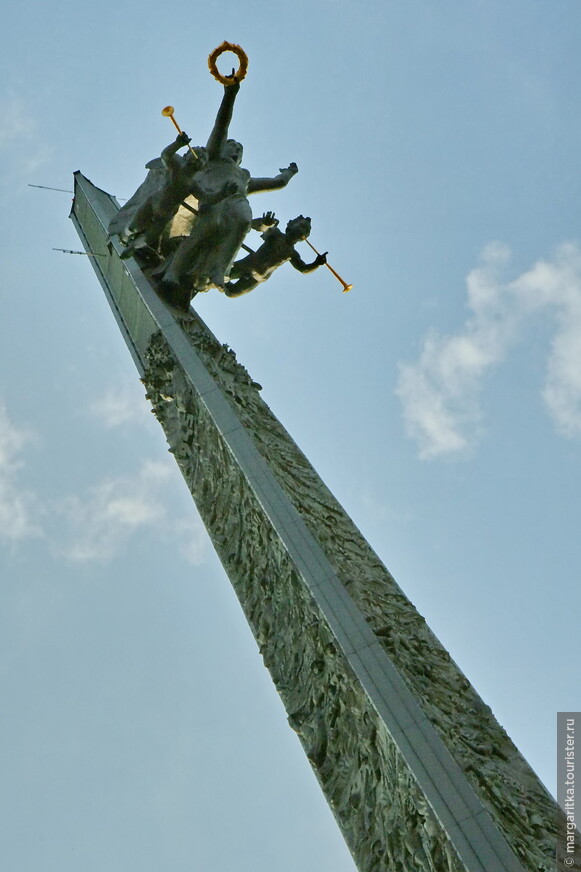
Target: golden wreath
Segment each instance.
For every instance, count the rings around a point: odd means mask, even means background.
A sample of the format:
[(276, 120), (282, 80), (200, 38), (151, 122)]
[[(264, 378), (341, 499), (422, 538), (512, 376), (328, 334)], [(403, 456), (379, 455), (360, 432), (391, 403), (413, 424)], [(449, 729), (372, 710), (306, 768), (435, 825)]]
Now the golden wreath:
[[(216, 48), (208, 57), (208, 64), (211, 74), (221, 83), (225, 85), (231, 84), (233, 80), (239, 82), (245, 78), (248, 67), (248, 58), (241, 46), (224, 41), (221, 45)], [(216, 63), (219, 56), (226, 52), (232, 52), (239, 58), (239, 67), (233, 77), (223, 76), (217, 68)]]

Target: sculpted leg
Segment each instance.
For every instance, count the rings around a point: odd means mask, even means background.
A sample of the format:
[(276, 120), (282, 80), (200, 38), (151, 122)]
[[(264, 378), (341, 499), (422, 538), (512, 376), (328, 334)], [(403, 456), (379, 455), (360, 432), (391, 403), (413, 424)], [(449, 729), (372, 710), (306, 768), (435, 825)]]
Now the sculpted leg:
[(246, 198), (241, 196), (236, 196), (223, 201), (220, 211), (219, 229), (215, 245), (210, 258), (210, 282), (220, 288), (225, 288), (225, 278), (229, 273), (235, 257), (251, 227), (252, 215), (250, 206)]
[(225, 291), (226, 296), (234, 298), (245, 294), (257, 287), (260, 282), (251, 275), (249, 274), (239, 278), (236, 282), (230, 282), (225, 285)]
[(177, 287), (185, 285), (187, 276), (197, 271), (205, 248), (211, 246), (213, 235), (212, 223), (205, 215), (199, 217), (193, 227), (191, 235), (181, 242), (166, 268), (161, 278), (160, 284), (164, 289)]

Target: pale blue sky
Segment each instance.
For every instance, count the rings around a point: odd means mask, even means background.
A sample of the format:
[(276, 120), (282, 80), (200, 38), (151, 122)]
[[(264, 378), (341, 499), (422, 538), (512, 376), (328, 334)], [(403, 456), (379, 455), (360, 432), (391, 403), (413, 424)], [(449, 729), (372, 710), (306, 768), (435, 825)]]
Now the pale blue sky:
[(173, 127), (159, 112), (169, 102), (194, 142), (205, 142), (222, 92), (207, 71), (207, 54), (225, 39), (242, 44), (251, 59), (230, 130), (245, 146), (244, 167), (266, 176), (295, 159), (301, 170), (285, 191), (252, 198), (256, 213), (273, 208), (283, 222), (300, 213), (312, 216), (312, 241), (354, 288), (347, 296), (326, 269), (304, 277), (287, 266), (251, 295), (231, 301), (214, 291), (198, 298), (200, 315), (264, 387), (263, 395), (548, 787), (555, 790), (555, 712), (580, 709), (579, 483), (581, 435), (580, 6), (563, 0), (387, 0), (354, 4), (342, 1), (155, 3), (30, 2), (5, 11), (0, 58), (0, 189), (4, 271), (0, 351), (0, 813), (0, 864), (11, 872), (158, 872), (231, 872), (351, 872), (354, 866), (322, 797), (153, 416), (88, 259), (56, 253), (52, 247), (78, 249), (67, 194), (30, 189), (28, 183), (69, 188), (75, 169), (118, 197), (130, 196), (144, 176), (143, 166), (173, 138)]

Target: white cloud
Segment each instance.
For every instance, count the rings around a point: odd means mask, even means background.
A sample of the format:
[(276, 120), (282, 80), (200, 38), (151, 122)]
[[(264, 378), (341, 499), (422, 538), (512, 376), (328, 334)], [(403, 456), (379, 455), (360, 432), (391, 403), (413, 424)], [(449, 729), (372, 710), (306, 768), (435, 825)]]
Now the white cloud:
[(149, 421), (146, 411), (147, 406), (144, 402), (143, 396), (134, 385), (111, 386), (101, 398), (91, 403), (89, 407), (90, 414), (99, 420), (104, 427), (110, 429), (132, 422), (144, 422)]
[(367, 488), (360, 492), (360, 499), (363, 510), (376, 521), (395, 523), (408, 523), (413, 520), (413, 514), (410, 510), (392, 506), (387, 503), (383, 498)]
[(553, 341), (547, 371), (547, 375), (543, 392), (543, 398), (561, 433), (568, 437), (581, 436), (581, 307), (577, 306), (569, 307), (561, 317), (561, 329)]
[(208, 535), (201, 521), (195, 519), (193, 512), (191, 517), (181, 519), (172, 525), (173, 534), (177, 542), (179, 551), (184, 559), (193, 566), (199, 566), (204, 562), (206, 557), (208, 544)]
[(0, 539), (9, 542), (13, 542), (41, 535), (40, 527), (33, 520), (37, 504), (34, 495), (27, 491), (21, 491), (12, 483), (0, 477)]
[(193, 513), (190, 520), (176, 520), (169, 511), (170, 501), (165, 488), (173, 483), (177, 471), (170, 462), (146, 461), (136, 475), (109, 479), (92, 488), (86, 497), (72, 496), (55, 503), (55, 511), (67, 521), (66, 541), (59, 552), (72, 562), (107, 562), (114, 558), (128, 543), (133, 535), (144, 532), (165, 542), (173, 541), (186, 560), (199, 564), (204, 560), (206, 545), (206, 537), (202, 526)]
[[(145, 533), (165, 546), (169, 543), (189, 564), (198, 565), (204, 562), (208, 545), (207, 534), (192, 505), (191, 510), (176, 508), (176, 495), (174, 490), (180, 474), (173, 460), (145, 461), (136, 474), (107, 479), (92, 487), (87, 494), (42, 501), (35, 493), (20, 487), (19, 475), (24, 466), (22, 458), (24, 450), (35, 438), (31, 432), (12, 423), (3, 405), (0, 401), (0, 542), (13, 544), (23, 539), (42, 536), (56, 553), (74, 562), (108, 562), (124, 549), (135, 535)], [(110, 426), (127, 418), (112, 404)]]
[(3, 98), (0, 102), (0, 110), (2, 120), (0, 124), (0, 149), (14, 141), (31, 135), (34, 128), (33, 122), (25, 111), (24, 106), (12, 95)]
[(137, 475), (107, 480), (93, 487), (86, 498), (71, 496), (57, 503), (55, 508), (68, 522), (68, 541), (62, 550), (63, 554), (71, 560), (80, 562), (95, 561), (105, 562), (114, 557), (131, 536), (140, 529), (149, 528), (163, 520), (166, 513), (159, 496), (160, 484), (168, 474), (167, 465), (149, 461), (144, 464)]
[(0, 403), (0, 539), (10, 542), (14, 542), (33, 536), (41, 535), (39, 528), (33, 519), (37, 505), (33, 494), (18, 486), (17, 479), (18, 470), (23, 466), (21, 455), (24, 448), (33, 438), (30, 432), (17, 427), (10, 421), (4, 405)]
[(552, 260), (539, 262), (515, 279), (507, 281), (504, 276), (509, 264), (510, 252), (506, 246), (494, 242), (483, 251), (480, 265), (467, 276), (467, 303), (470, 314), (461, 331), (451, 336), (442, 336), (432, 329), (425, 337), (419, 359), (415, 364), (400, 364), (396, 392), (401, 401), (408, 434), (418, 442), (421, 457), (425, 459), (468, 450), (475, 445), (480, 435), (482, 417), (478, 403), (478, 396), (486, 378), (505, 358), (511, 346), (521, 335), (529, 319), (537, 313), (555, 312), (557, 328), (547, 366), (547, 374), (543, 397), (559, 431), (566, 436), (581, 435), (581, 250), (573, 242), (560, 246)]
[(36, 136), (36, 122), (25, 102), (12, 93), (6, 93), (0, 96), (0, 153), (3, 153), (3, 165), (1, 178), (4, 183), (13, 182), (14, 175), (27, 176), (33, 173), (47, 162), (50, 156), (50, 150), (43, 141)]

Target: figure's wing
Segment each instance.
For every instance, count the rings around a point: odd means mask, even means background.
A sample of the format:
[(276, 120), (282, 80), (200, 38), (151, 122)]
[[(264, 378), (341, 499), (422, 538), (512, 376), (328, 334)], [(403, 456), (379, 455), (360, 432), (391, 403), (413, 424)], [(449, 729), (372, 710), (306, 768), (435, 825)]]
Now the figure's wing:
[[(196, 215), (183, 206), (180, 206), (177, 212), (167, 227), (165, 232), (169, 238), (177, 236), (188, 236), (192, 229), (194, 223), (196, 219)], [(185, 202), (192, 208), (198, 211), (199, 205), (197, 200), (193, 195), (189, 195)]]
[[(164, 182), (165, 176), (165, 169), (159, 157), (148, 163), (149, 170), (148, 174), (143, 182), (132, 196), (120, 209), (109, 224), (108, 231), (110, 236), (120, 233), (127, 227), (138, 208), (144, 203), (146, 199), (154, 194), (160, 189)], [(159, 166), (152, 167), (152, 165), (159, 161)]]

